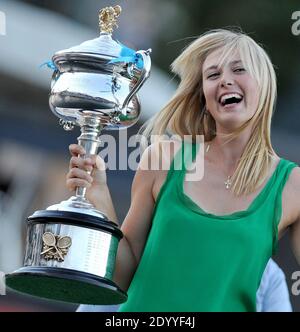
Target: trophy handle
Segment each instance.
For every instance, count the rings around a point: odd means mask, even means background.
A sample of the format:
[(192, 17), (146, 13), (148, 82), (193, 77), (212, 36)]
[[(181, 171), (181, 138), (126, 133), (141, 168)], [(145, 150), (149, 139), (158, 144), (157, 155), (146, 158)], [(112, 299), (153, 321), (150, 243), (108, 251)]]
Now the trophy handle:
[(140, 54), (142, 56), (143, 62), (144, 65), (140, 76), (136, 83), (126, 98), (121, 108), (121, 112), (125, 114), (126, 114), (126, 110), (128, 105), (132, 98), (142, 86), (146, 80), (149, 76), (151, 67), (151, 59), (150, 54), (153, 50), (149, 49), (147, 51), (141, 50), (142, 51), (137, 51), (136, 54)]

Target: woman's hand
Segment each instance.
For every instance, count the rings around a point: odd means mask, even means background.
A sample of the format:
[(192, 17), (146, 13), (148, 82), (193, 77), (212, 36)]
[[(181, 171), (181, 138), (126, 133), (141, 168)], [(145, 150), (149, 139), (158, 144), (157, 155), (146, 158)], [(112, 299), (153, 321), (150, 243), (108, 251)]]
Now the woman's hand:
[(84, 148), (77, 144), (72, 144), (69, 146), (69, 150), (72, 156), (70, 160), (69, 170), (66, 177), (66, 183), (67, 187), (71, 192), (75, 191), (76, 187), (87, 187), (86, 196), (89, 201), (95, 205), (95, 199), (100, 197), (101, 192), (103, 188), (107, 187), (107, 180), (105, 168), (105, 163), (102, 158), (97, 155), (90, 156), (85, 159), (77, 156), (86, 154)]

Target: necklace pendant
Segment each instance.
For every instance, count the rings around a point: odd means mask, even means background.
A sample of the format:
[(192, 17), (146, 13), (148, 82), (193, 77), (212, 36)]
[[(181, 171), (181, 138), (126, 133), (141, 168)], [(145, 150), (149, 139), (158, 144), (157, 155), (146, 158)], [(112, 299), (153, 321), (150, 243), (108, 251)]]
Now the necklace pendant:
[(231, 177), (228, 177), (226, 181), (224, 182), (226, 190), (227, 189), (229, 189), (232, 183), (231, 182)]

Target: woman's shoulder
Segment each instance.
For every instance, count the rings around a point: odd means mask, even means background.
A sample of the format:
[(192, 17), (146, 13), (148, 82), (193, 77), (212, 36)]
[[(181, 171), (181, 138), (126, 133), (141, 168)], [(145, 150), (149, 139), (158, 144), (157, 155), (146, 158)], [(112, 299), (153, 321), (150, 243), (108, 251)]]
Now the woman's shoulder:
[(144, 152), (141, 159), (141, 164), (149, 170), (153, 175), (153, 179), (152, 194), (155, 202), (157, 198), (162, 186), (166, 179), (175, 155), (181, 149), (182, 145), (182, 141), (170, 139), (171, 140), (162, 140), (155, 142), (147, 147)]
[(287, 164), (296, 164), (296, 166), (292, 168), (286, 183), (286, 187), (288, 187), (289, 191), (294, 191), (294, 193), (298, 193), (299, 196), (300, 192), (300, 167), (294, 162), (287, 159), (281, 157), (277, 155), (274, 155), (272, 161), (273, 167), (270, 167), (274, 169), (274, 171), (281, 161), (284, 161), (286, 165)]
[(280, 161), (284, 161), (286, 165), (287, 164), (295, 166), (293, 168), (292, 166), (291, 172), (288, 178), (288, 180), (287, 182), (296, 188), (300, 189), (300, 169), (299, 165), (295, 162), (281, 157), (277, 155), (275, 155), (274, 158), (276, 164), (279, 164)]
[(300, 167), (297, 165), (292, 169), (289, 177), (288, 182), (293, 190), (295, 191), (295, 194), (297, 194), (298, 202), (300, 201)]
[[(283, 201), (288, 208), (290, 212), (291, 218), (289, 218), (289, 224), (295, 221), (295, 216), (300, 216), (300, 203), (299, 205), (300, 199), (300, 168), (296, 163), (296, 166), (292, 168), (285, 183), (283, 193)], [(295, 163), (290, 161), (291, 160), (284, 159), (285, 162), (289, 164), (290, 163)]]

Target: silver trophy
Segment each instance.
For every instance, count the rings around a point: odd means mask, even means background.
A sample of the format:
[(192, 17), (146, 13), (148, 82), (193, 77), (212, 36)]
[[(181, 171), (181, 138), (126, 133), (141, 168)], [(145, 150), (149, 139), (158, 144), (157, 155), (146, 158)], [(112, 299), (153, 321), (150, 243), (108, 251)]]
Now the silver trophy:
[[(112, 280), (118, 244), (123, 235), (118, 226), (99, 211), (85, 198), (86, 188), (77, 188), (76, 195), (65, 201), (36, 212), (28, 218), (27, 244), (24, 263), (24, 267), (6, 276), (7, 286), (18, 291), (41, 297), (74, 303), (97, 304), (118, 304), (126, 301), (127, 295)], [(78, 142), (86, 151), (84, 158), (96, 154), (100, 143), (101, 129), (118, 129), (127, 128), (136, 123), (140, 114), (140, 105), (137, 93), (149, 75), (151, 66), (150, 50), (134, 52), (113, 40), (111, 35), (121, 10), (120, 6), (102, 8), (99, 14), (101, 32), (98, 38), (85, 42), (78, 46), (57, 53), (51, 58), (55, 68), (51, 83), (51, 91), (49, 101), (52, 112), (59, 117), (65, 130), (70, 130), (76, 125), (80, 126), (81, 134), (78, 138)]]

